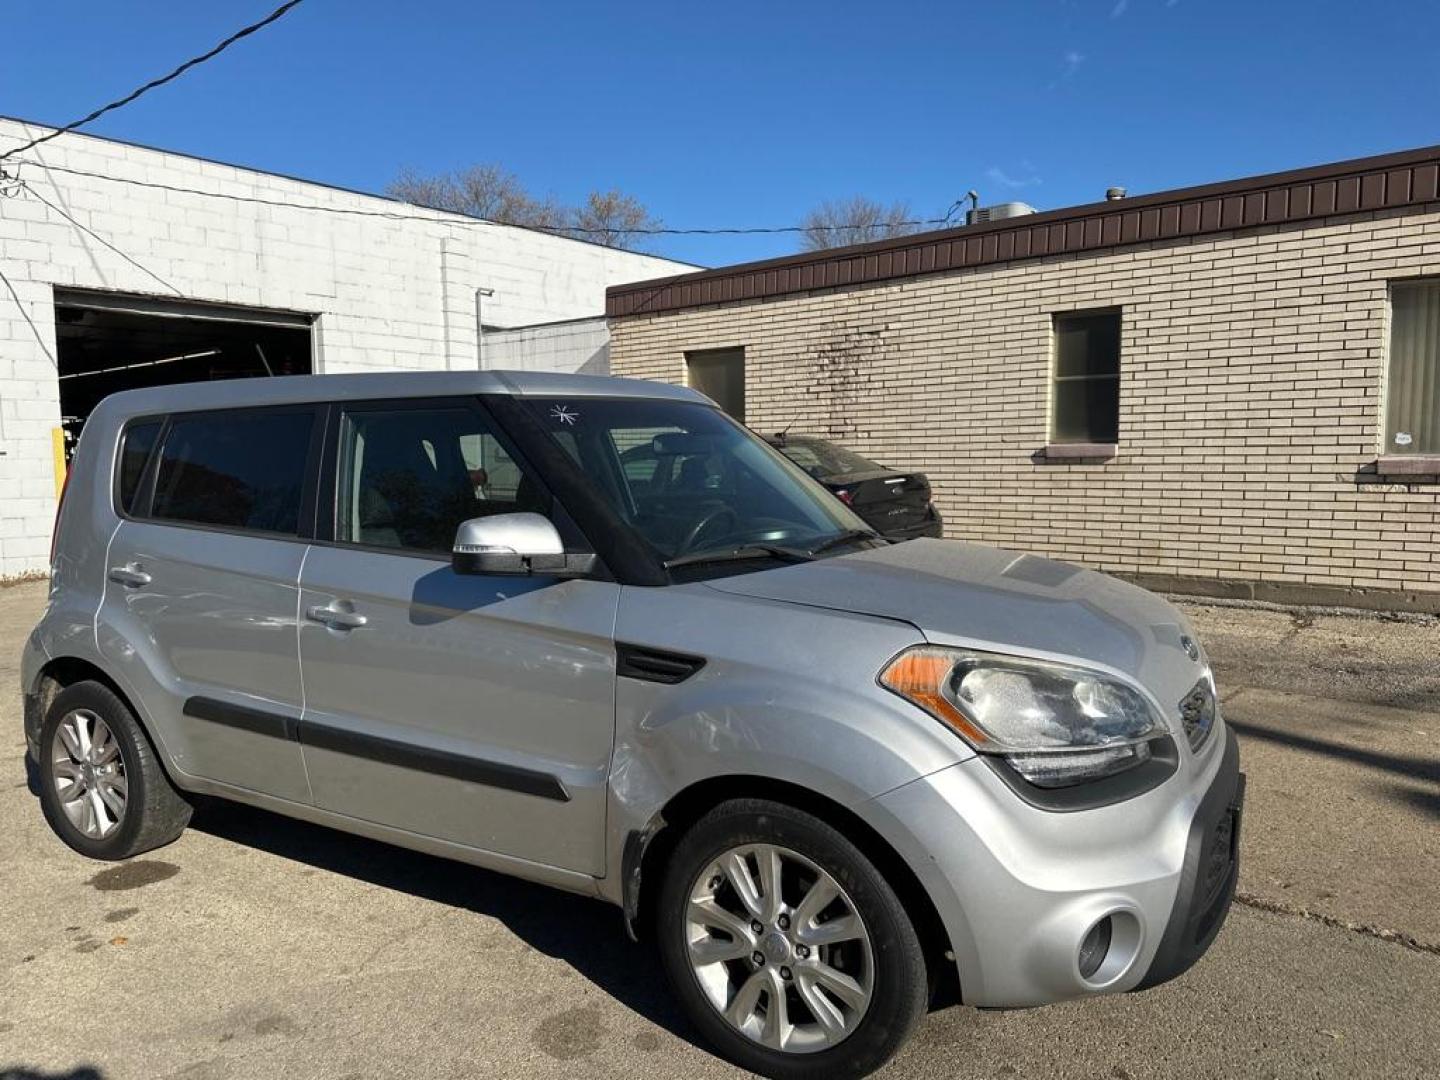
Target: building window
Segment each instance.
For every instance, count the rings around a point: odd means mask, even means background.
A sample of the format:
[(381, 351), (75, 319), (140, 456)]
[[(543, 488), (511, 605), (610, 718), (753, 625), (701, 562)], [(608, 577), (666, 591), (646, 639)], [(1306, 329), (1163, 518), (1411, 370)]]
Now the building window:
[(1053, 316), (1054, 356), (1050, 442), (1058, 443), (1114, 444), (1118, 442), (1119, 381), (1121, 314), (1117, 308), (1108, 310), (1057, 314)]
[(1386, 440), (1385, 453), (1390, 454), (1440, 454), (1440, 279), (1393, 284), (1391, 293), (1392, 323), (1388, 377)]
[(728, 414), (742, 424), (745, 420), (745, 363), (744, 348), (731, 348), (688, 352), (686, 356), (687, 370), (687, 385), (711, 398)]

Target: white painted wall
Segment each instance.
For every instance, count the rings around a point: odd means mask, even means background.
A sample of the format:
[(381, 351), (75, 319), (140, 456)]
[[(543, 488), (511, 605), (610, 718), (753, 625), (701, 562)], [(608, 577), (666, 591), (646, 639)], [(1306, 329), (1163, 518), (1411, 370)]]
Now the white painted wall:
[(604, 315), (599, 317), (484, 332), (483, 363), (485, 368), (609, 375), (609, 329)]
[[(31, 189), (1, 185), (0, 248), (0, 334), (0, 578), (45, 570), (55, 502), (50, 431), (59, 424), (53, 300), (54, 286), (99, 289), (310, 312), (317, 315), (317, 372), (476, 367), (476, 289), (494, 290), (482, 300), (486, 326), (521, 326), (601, 315), (606, 285), (684, 272), (692, 267), (672, 261), (396, 204), (390, 200), (72, 133), (3, 164)], [(49, 129), (0, 117), (0, 152)], [(36, 191), (141, 265), (134, 265), (42, 203)], [(348, 210), (344, 214), (215, 198), (216, 194)], [(61, 172), (62, 168), (209, 193), (194, 194)], [(364, 216), (356, 212), (402, 214), (419, 221)]]

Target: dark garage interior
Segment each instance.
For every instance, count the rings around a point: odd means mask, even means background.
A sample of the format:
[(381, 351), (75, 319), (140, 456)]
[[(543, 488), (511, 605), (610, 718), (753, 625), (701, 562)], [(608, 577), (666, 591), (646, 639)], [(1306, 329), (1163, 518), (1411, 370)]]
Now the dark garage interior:
[(309, 374), (313, 369), (312, 334), (313, 316), (307, 314), (57, 289), (55, 297), (59, 394), (68, 460), (88, 413), (107, 395), (123, 390), (196, 381)]

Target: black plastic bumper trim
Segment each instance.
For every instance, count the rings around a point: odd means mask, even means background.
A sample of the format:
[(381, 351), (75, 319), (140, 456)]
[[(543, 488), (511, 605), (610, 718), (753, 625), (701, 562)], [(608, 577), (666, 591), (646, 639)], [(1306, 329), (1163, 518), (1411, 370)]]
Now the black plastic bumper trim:
[(186, 716), (265, 736), (295, 740), (298, 719), (272, 712), (256, 709), (202, 696), (194, 696), (185, 701), (182, 711)]
[[(1239, 747), (1234, 733), (1227, 728), (1222, 762), (1192, 821), (1175, 904), (1151, 965), (1135, 990), (1146, 990), (1183, 974), (1209, 949), (1224, 922), (1232, 902), (1239, 874), (1239, 845), (1245, 778), (1239, 769)], [(1222, 878), (1211, 882), (1209, 873), (1218, 857), (1229, 859)], [(1225, 851), (1216, 851), (1217, 840), (1225, 845)], [(1229, 817), (1229, 828), (1223, 827)]]
[(560, 802), (568, 802), (571, 798), (557, 776), (543, 772), (415, 745), (377, 736), (362, 734), (305, 720), (300, 723), (299, 738), (303, 745), (336, 752), (399, 767), (521, 793)]

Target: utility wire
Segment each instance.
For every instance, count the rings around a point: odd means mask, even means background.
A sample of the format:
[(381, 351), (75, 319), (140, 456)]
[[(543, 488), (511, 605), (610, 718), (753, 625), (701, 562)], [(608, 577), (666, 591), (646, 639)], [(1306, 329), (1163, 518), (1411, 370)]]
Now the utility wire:
[[(857, 228), (880, 229), (895, 227), (942, 227), (953, 223), (954, 215), (964, 204), (958, 200), (943, 217), (892, 222), (804, 226), (679, 228), (649, 227), (626, 229), (563, 226), (519, 225), (492, 221), (451, 211), (433, 209), (424, 214), (292, 202), (287, 200), (212, 191), (190, 187), (128, 178), (48, 163), (24, 162), (41, 169), (146, 188), (241, 203), (399, 221), (413, 221), (470, 226), (501, 226), (526, 229), (559, 236), (624, 233), (639, 235), (738, 235), (804, 233), (816, 231), (838, 231)], [(379, 199), (385, 197), (364, 193), (351, 193)], [(396, 203), (405, 208), (413, 204)], [(439, 219), (436, 214), (450, 215)]]
[(236, 32), (205, 53), (188, 60), (168, 74), (148, 82), (130, 93), (95, 110), (81, 118), (0, 155), (0, 162), (90, 123), (107, 113), (130, 104), (144, 94), (177, 78), (190, 69), (214, 58), (233, 44), (283, 17), (286, 13), (298, 5), (303, 0), (289, 0), (265, 18)]
[(111, 242), (82, 223), (61, 207), (47, 199), (34, 187), (22, 181), (21, 186), (45, 205), (68, 221), (76, 228), (88, 235), (107, 248), (178, 296), (186, 296), (181, 290), (142, 264)]

